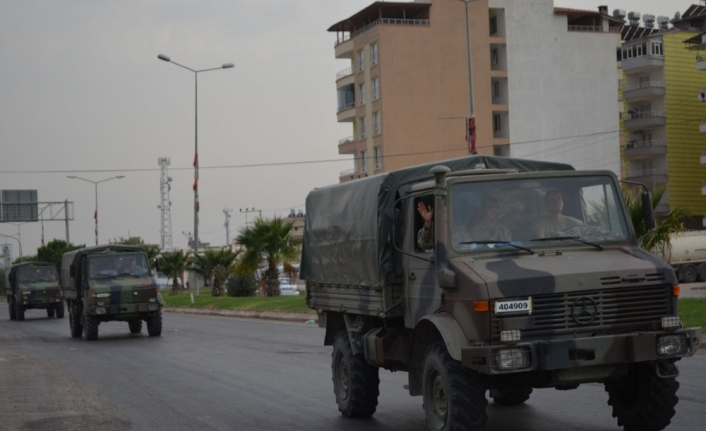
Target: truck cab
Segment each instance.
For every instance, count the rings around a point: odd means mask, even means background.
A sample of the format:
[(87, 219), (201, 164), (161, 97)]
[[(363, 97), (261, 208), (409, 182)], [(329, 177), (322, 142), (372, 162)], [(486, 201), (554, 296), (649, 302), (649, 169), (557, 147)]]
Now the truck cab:
[(8, 271), (5, 291), (8, 303), (10, 319), (21, 321), (25, 319), (25, 311), (29, 309), (45, 309), (48, 317), (64, 318), (63, 293), (59, 283), (58, 273), (54, 264), (46, 262), (24, 262), (12, 266)]

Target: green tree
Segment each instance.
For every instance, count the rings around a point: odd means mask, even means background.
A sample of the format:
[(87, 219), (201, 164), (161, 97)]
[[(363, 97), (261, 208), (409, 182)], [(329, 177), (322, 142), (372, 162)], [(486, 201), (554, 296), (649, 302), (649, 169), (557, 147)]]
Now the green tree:
[[(624, 191), (625, 198), (628, 211), (641, 247), (657, 254), (664, 253), (669, 246), (671, 235), (684, 230), (682, 220), (690, 216), (690, 210), (682, 207), (673, 207), (667, 215), (655, 221), (655, 228), (648, 230), (645, 225), (642, 211), (641, 190), (635, 187)], [(652, 208), (655, 209), (661, 200), (666, 190), (666, 186), (662, 185), (654, 186), (651, 192), (652, 198)]]
[(85, 245), (77, 245), (67, 244), (64, 240), (55, 239), (38, 248), (37, 251), (37, 260), (44, 262), (50, 262), (54, 264), (59, 272), (61, 268), (61, 262), (63, 254), (70, 251), (85, 247)]
[(115, 244), (137, 246), (141, 247), (145, 252), (147, 254), (148, 262), (150, 269), (154, 269), (159, 255), (162, 249), (156, 245), (145, 244), (144, 240), (138, 236), (131, 236), (126, 238), (120, 237), (109, 241), (110, 244)]
[(15, 264), (26, 262), (37, 261), (38, 259), (37, 255), (24, 255), (26, 256), (16, 258), (12, 263)]
[(127, 238), (121, 237), (113, 239), (114, 240), (109, 240), (109, 244), (131, 245), (136, 246), (141, 246), (145, 245), (144, 240), (139, 236), (130, 236)]
[(280, 296), (278, 265), (291, 262), (297, 259), (298, 252), (295, 244), (290, 241), (289, 235), (293, 223), (285, 223), (279, 216), (271, 219), (256, 218), (254, 225), (241, 229), (236, 241), (244, 247), (243, 255), (236, 268), (240, 274), (253, 273), (265, 262), (267, 268), (265, 272), (265, 296)]
[(205, 280), (212, 280), (211, 287), (212, 296), (221, 296), (223, 293), (223, 281), (232, 273), (233, 265), (240, 251), (233, 252), (229, 247), (217, 249), (205, 249), (202, 255), (194, 256), (189, 269), (203, 276)]
[(162, 253), (159, 258), (160, 271), (173, 281), (171, 294), (178, 294), (180, 289), (178, 281), (179, 277), (187, 270), (190, 264), (191, 257), (191, 253), (187, 251), (185, 254), (182, 250), (176, 250), (174, 251)]
[(4, 270), (0, 270), (0, 295), (3, 294), (4, 294), (5, 284), (5, 270), (3, 269)]

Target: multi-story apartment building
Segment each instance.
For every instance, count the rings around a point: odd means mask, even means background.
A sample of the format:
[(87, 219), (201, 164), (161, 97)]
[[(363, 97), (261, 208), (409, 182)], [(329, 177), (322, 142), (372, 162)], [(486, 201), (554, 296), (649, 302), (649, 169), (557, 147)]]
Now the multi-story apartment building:
[(705, 7), (693, 6), (683, 15), (671, 20), (665, 17), (658, 17), (655, 28), (654, 17), (646, 14), (642, 18), (647, 26), (639, 26), (639, 13), (628, 14), (632, 25), (627, 25), (622, 32), (623, 46), (619, 53), (625, 75), (623, 95), (626, 110), (623, 115), (626, 146), (624, 155), (627, 160), (627, 179), (649, 185), (666, 184), (667, 189), (656, 211), (659, 216), (678, 206), (690, 209), (694, 217), (684, 223), (691, 228), (702, 228), (702, 215), (706, 213), (706, 200), (702, 195), (702, 180), (706, 180), (706, 167), (700, 163), (700, 156), (705, 147), (706, 140), (699, 130), (699, 124), (702, 118), (706, 118), (706, 104), (699, 102), (699, 93), (704, 84), (703, 75), (699, 74), (694, 55), (685, 48), (685, 41), (696, 36), (706, 21)]
[[(618, 93), (616, 83), (615, 43), (624, 22), (610, 16), (605, 7), (595, 11), (555, 8), (552, 0), (477, 0), (468, 3), (477, 145), (479, 154), (508, 156), (569, 163), (580, 169), (603, 168), (620, 174)], [(420, 163), (468, 155), (465, 119), (470, 114), (465, 5), (459, 0), (420, 0), (411, 2), (376, 2), (330, 27), (329, 31), (336, 33), (335, 57), (350, 62), (336, 77), (338, 96), (338, 121), (351, 123), (352, 135), (339, 141), (339, 153), (354, 155), (354, 168), (341, 173), (340, 180), (344, 181)]]

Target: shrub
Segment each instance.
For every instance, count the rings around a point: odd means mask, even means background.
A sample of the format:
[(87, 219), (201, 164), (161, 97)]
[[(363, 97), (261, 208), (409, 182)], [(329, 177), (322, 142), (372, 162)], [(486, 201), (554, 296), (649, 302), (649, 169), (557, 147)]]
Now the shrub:
[(253, 296), (257, 289), (257, 281), (254, 274), (247, 274), (245, 275), (234, 275), (227, 281), (226, 285), (227, 295), (234, 297), (244, 297)]

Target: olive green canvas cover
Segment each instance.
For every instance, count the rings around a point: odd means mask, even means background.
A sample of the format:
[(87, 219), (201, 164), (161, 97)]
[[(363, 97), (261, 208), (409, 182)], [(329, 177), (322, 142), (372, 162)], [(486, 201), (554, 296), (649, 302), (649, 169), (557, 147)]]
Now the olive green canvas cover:
[(452, 172), (474, 169), (481, 166), (487, 169), (512, 169), (522, 172), (575, 170), (567, 164), (487, 156), (470, 156), (419, 165), (313, 190), (306, 198), (306, 215), (300, 274), (301, 279), (315, 282), (378, 287), (401, 282), (400, 276), (393, 268), (392, 255), (380, 237), (380, 228), (384, 210), (393, 208), (401, 186), (434, 179), (429, 170), (435, 166), (442, 165), (450, 168)]

